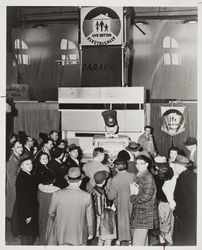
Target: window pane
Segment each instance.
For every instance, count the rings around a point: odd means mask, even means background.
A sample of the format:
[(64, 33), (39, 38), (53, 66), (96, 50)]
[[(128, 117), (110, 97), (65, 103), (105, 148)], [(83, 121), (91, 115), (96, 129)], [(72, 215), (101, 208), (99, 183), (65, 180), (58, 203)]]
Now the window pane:
[(171, 61), (170, 54), (169, 53), (165, 53), (164, 56), (164, 65), (171, 65)]

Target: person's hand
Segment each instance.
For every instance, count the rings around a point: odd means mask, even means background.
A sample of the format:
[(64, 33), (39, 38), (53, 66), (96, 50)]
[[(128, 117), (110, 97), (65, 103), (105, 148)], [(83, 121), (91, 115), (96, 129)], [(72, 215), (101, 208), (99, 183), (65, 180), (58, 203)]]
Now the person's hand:
[(176, 202), (173, 200), (169, 202), (169, 206), (172, 211), (174, 210), (176, 206)]
[(88, 238), (88, 240), (91, 240), (93, 237), (93, 235), (89, 235)]
[(139, 188), (137, 184), (135, 183), (130, 183), (130, 189), (131, 195), (137, 195), (139, 191)]
[(26, 224), (30, 223), (30, 222), (32, 218), (33, 217), (28, 217), (26, 220)]

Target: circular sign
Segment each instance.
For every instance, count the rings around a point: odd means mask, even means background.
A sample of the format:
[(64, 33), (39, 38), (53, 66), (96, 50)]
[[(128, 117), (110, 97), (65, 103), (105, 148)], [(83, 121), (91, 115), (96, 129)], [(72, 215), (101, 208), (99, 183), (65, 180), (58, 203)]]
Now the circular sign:
[(99, 7), (92, 9), (85, 17), (83, 23), (83, 33), (86, 38), (90, 44), (95, 45), (109, 45), (109, 44), (114, 42), (118, 36), (120, 32), (121, 28), (121, 22), (119, 17), (115, 11), (109, 8), (105, 7)]

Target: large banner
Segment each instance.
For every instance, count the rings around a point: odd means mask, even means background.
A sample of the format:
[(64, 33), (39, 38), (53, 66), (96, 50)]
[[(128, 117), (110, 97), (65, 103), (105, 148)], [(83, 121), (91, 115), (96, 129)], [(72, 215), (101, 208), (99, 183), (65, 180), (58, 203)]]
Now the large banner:
[(110, 8), (106, 7), (82, 7), (81, 10), (81, 28), (80, 26), (81, 32), (81, 45), (97, 46), (108, 45), (121, 45), (123, 40), (123, 7), (114, 7)]
[(184, 131), (185, 129), (184, 125), (185, 123), (184, 113), (185, 107), (161, 107), (161, 122), (162, 120), (161, 126), (161, 130), (168, 134), (172, 136), (174, 136)]
[(97, 47), (88, 46), (82, 48), (82, 84), (81, 82), (82, 87), (103, 87), (118, 86), (122, 86), (122, 51), (121, 46), (117, 46)]

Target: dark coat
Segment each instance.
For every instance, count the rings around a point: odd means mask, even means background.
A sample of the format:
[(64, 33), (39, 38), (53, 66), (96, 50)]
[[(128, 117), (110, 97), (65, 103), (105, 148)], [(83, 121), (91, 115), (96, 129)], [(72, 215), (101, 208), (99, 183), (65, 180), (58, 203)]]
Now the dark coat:
[[(32, 175), (30, 175), (23, 171), (20, 171), (17, 177), (16, 182), (16, 201), (18, 216), (18, 221), (19, 231), (20, 235), (25, 236), (36, 236), (38, 232), (38, 215), (37, 190), (37, 185), (35, 179)], [(30, 223), (26, 224), (26, 219), (30, 217), (32, 217)]]
[(194, 174), (191, 170), (187, 170), (183, 172), (182, 172), (177, 180), (177, 181), (174, 194), (174, 199), (176, 203), (176, 207), (174, 211), (175, 220), (174, 229), (173, 239), (174, 241), (174, 245), (196, 245), (196, 208), (197, 204), (196, 199), (197, 199), (196, 178), (196, 174)]
[(68, 171), (70, 167), (80, 167), (80, 165), (78, 165), (68, 154), (67, 160), (66, 158), (65, 164), (67, 167), (67, 171)]
[(53, 170), (49, 168), (49, 164), (46, 166), (45, 166), (39, 162), (35, 162), (34, 165), (34, 167), (32, 173), (35, 177), (37, 184), (40, 184), (42, 182), (43, 176), (45, 176), (48, 172), (52, 172), (53, 174)]
[(16, 195), (15, 184), (17, 176), (18, 173), (20, 168), (19, 167), (20, 159), (13, 153), (12, 153), (6, 165), (6, 217), (11, 218), (12, 216), (14, 205), (16, 199)]
[(139, 193), (136, 195), (131, 195), (130, 200), (133, 205), (132, 213), (131, 218), (131, 226), (132, 228), (141, 229), (150, 229), (157, 228), (158, 226), (158, 215), (157, 204), (156, 193), (157, 191), (155, 182), (154, 178), (151, 173), (147, 170), (144, 173), (136, 177), (134, 181), (139, 185)]
[(54, 159), (52, 159), (49, 164), (49, 169), (50, 167), (51, 171), (52, 169), (55, 176), (55, 181), (54, 185), (60, 188), (64, 188), (68, 186), (68, 184), (66, 180), (64, 178), (65, 175), (68, 174), (68, 169), (66, 165), (62, 163), (60, 163)]
[(32, 149), (29, 151), (25, 146), (24, 149), (23, 156), (31, 158), (33, 160), (34, 159), (34, 155)]

